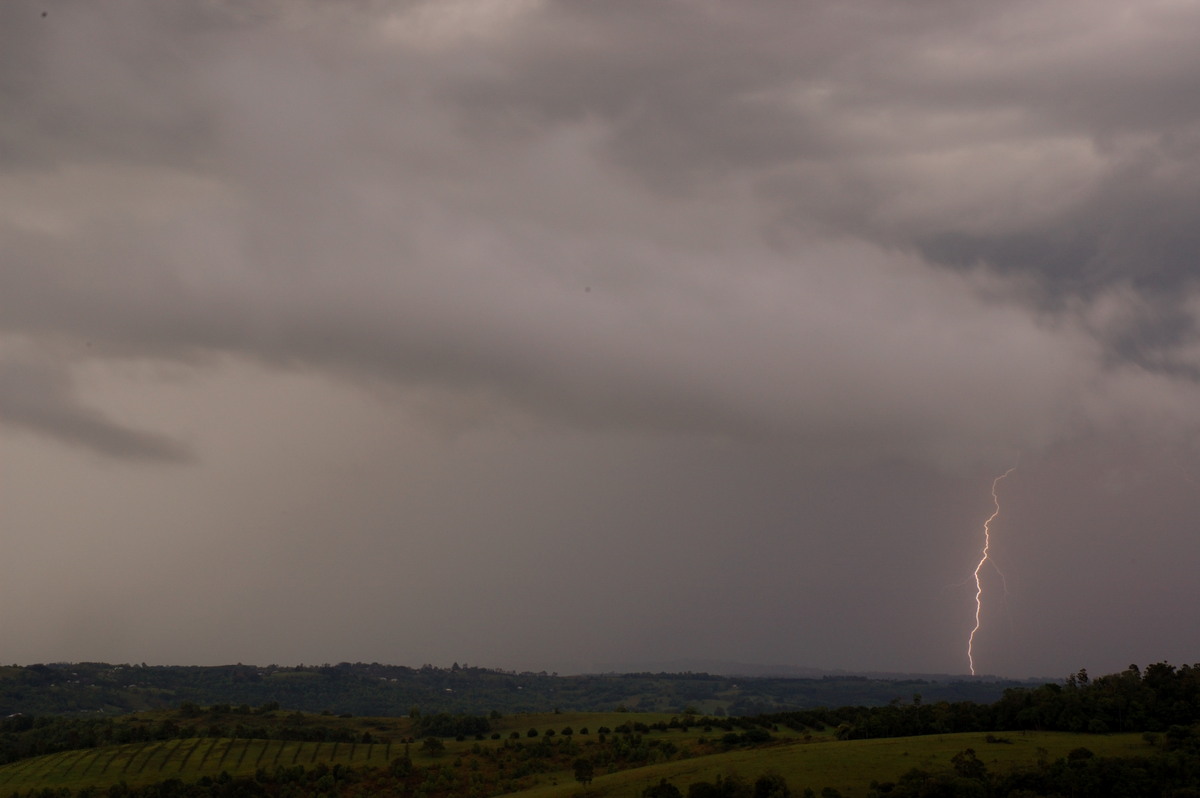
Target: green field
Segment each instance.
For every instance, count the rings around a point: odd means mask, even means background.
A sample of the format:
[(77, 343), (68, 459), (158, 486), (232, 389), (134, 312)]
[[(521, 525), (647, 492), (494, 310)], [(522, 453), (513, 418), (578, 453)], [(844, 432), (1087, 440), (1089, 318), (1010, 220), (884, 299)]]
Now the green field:
[[(632, 798), (665, 777), (686, 793), (688, 784), (698, 781), (715, 781), (717, 777), (735, 774), (750, 781), (767, 772), (783, 775), (795, 795), (807, 787), (818, 793), (825, 787), (836, 787), (846, 798), (866, 795), (871, 781), (892, 781), (914, 767), (933, 772), (949, 769), (952, 756), (971, 747), (992, 772), (999, 772), (1019, 766), (1034, 766), (1039, 759), (1054, 760), (1081, 746), (1105, 757), (1148, 753), (1151, 749), (1138, 733), (1100, 736), (1051, 732), (1045, 733), (1028, 732), (1004, 735), (1012, 744), (988, 744), (985, 734), (973, 733), (851, 741), (822, 740), (808, 743), (795, 740), (749, 750), (735, 751), (690, 760), (671, 762), (599, 777), (593, 784), (591, 793), (614, 798)], [(539, 788), (520, 794), (527, 798), (546, 798), (573, 795), (579, 786), (560, 782), (559, 787)]]
[[(226, 772), (233, 776), (252, 776), (260, 767), (270, 772), (279, 766), (347, 765), (357, 767), (383, 767), (405, 751), (401, 740), (412, 732), (412, 721), (402, 718), (348, 718), (308, 715), (310, 721), (329, 728), (373, 733), (376, 743), (322, 742), (201, 737), (69, 751), (15, 762), (0, 768), (0, 793), (47, 788), (105, 787), (122, 782), (134, 787), (174, 778), (189, 782)], [(503, 739), (482, 741), (479, 745), (500, 746), (514, 732), (524, 742), (530, 729), (537, 729), (540, 736), (551, 730), (588, 728), (594, 738), (599, 727), (641, 722), (646, 724), (669, 721), (672, 715), (664, 713), (575, 713), (517, 714), (492, 721), (492, 729)], [(446, 754), (435, 758), (422, 754), (418, 744), (410, 747), (410, 756), (417, 766), (449, 761), (471, 750), (476, 741), (446, 741)], [(129, 724), (149, 726), (174, 714), (157, 710), (128, 718)], [(688, 735), (676, 735), (679, 740), (693, 740), (703, 733), (698, 729)]]
[[(866, 795), (871, 781), (892, 781), (914, 767), (933, 772), (949, 769), (952, 756), (970, 747), (992, 772), (1059, 759), (1075, 748), (1085, 747), (1100, 755), (1116, 756), (1149, 753), (1151, 747), (1137, 734), (1092, 735), (1024, 732), (1005, 733), (1008, 743), (987, 742), (987, 735), (976, 733), (865, 740), (837, 741), (824, 734), (803, 734), (783, 729), (774, 733), (774, 740), (758, 747), (720, 751), (714, 742), (723, 732), (694, 727), (644, 733), (645, 739), (669, 742), (687, 753), (686, 757), (614, 772), (598, 768), (587, 795), (632, 798), (665, 777), (686, 793), (689, 784), (733, 774), (750, 781), (767, 772), (782, 775), (797, 795), (807, 788), (835, 787), (847, 798)], [(323, 719), (355, 730), (373, 730), (373, 743), (322, 742), (200, 737), (69, 751), (15, 762), (0, 768), (0, 794), (50, 788), (104, 787), (122, 782), (134, 787), (175, 778), (188, 783), (225, 772), (235, 776), (251, 776), (261, 769), (271, 774), (277, 767), (346, 765), (358, 768), (383, 767), (403, 753), (402, 736), (411, 729), (409, 720), (392, 718)], [(563, 730), (570, 726), (575, 733), (570, 738), (585, 756), (599, 749), (599, 729), (623, 724), (669, 722), (671, 714), (630, 713), (517, 714), (493, 721), (493, 730), (501, 739), (446, 741), (446, 752), (436, 758), (423, 754), (418, 745), (411, 746), (411, 758), (417, 767), (453, 768), (464, 773), (481, 751), (504, 746), (515, 733), (521, 742), (529, 741), (528, 730), (537, 729), (537, 739), (546, 740), (548, 730), (555, 730), (554, 740), (565, 741)], [(562, 762), (527, 779), (528, 788), (512, 794), (535, 798), (578, 795), (582, 789)]]
[(388, 753), (398, 754), (402, 747), (385, 743), (361, 744), (324, 742), (316, 743), (270, 740), (242, 740), (223, 738), (194, 738), (116, 746), (60, 753), (17, 762), (0, 769), (0, 791), (66, 787), (76, 789), (91, 785), (104, 787), (121, 782), (134, 786), (175, 778), (192, 781), (226, 771), (232, 775), (253, 775), (259, 767), (272, 772), (277, 766), (301, 765), (308, 767), (320, 762), (330, 765), (337, 763), (356, 766), (384, 766), (390, 761)]

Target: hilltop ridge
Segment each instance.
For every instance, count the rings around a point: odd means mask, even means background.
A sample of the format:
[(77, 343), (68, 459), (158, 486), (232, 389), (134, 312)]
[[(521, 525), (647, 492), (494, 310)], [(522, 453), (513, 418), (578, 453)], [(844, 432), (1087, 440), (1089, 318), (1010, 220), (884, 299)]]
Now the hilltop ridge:
[(927, 700), (994, 702), (1008, 687), (1028, 685), (1019, 681), (958, 678), (886, 677), (828, 673), (819, 677), (724, 675), (702, 672), (651, 672), (562, 675), (544, 672), (518, 672), (472, 666), (421, 667), (360, 663), (284, 666), (229, 665), (215, 666), (143, 665), (80, 662), (0, 667), (0, 715), (99, 712), (116, 713), (178, 706), (182, 702), (260, 705), (271, 702), (306, 711), (332, 710), (367, 715), (404, 715), (413, 707), (436, 712), (523, 712), (611, 710), (619, 706), (645, 711), (679, 712), (689, 707), (701, 713), (739, 715), (822, 706), (858, 705), (879, 706), (920, 694)]

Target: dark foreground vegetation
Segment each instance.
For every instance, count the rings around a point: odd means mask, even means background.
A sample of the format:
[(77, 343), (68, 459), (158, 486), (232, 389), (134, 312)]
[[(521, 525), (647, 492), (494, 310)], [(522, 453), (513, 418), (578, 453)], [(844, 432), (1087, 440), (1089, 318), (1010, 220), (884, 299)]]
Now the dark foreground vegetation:
[(1138, 731), (1160, 732), (1200, 721), (1200, 665), (1178, 668), (1159, 662), (1142, 671), (1134, 664), (1123, 672), (1091, 680), (1085, 669), (1069, 676), (1063, 684), (1050, 683), (1034, 688), (1009, 688), (995, 703), (951, 702), (926, 703), (918, 693), (907, 706), (896, 701), (884, 707), (848, 707), (765, 714), (762, 718), (796, 728), (836, 726), (838, 739), (861, 739), (975, 731), (1028, 730), (1103, 733)]
[[(1200, 798), (1200, 666), (1158, 664), (1092, 679), (1082, 670), (1059, 684), (1010, 688), (995, 702), (931, 701), (918, 694), (877, 707), (809, 708), (738, 717), (703, 714), (695, 709), (663, 715), (611, 710), (605, 714), (508, 715), (497, 711), (476, 715), (413, 711), (411, 717), (373, 718), (295, 712), (270, 702), (258, 706), (185, 702), (172, 710), (121, 717), (15, 715), (0, 720), (0, 795), (21, 798), (128, 796), (391, 796), (484, 798), (536, 789), (539, 795), (577, 794), (669, 798), (723, 798), (979, 796), (983, 798), (1049, 796), (1149, 796), (1153, 798)], [(900, 758), (883, 760), (880, 742), (903, 737)], [(855, 782), (837, 768), (893, 774)], [(1022, 747), (1036, 753), (1026, 762), (1005, 755)], [(804, 761), (806, 783), (799, 783), (795, 763)]]

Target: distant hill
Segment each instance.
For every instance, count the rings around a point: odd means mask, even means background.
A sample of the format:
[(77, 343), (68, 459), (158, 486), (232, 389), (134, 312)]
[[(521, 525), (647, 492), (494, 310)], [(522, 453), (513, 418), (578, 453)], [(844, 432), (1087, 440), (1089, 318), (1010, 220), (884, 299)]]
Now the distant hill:
[(1018, 680), (1006, 680), (994, 675), (968, 676), (961, 674), (931, 673), (917, 673), (893, 671), (859, 671), (840, 669), (830, 669), (778, 664), (768, 664), (706, 659), (678, 659), (663, 661), (625, 661), (617, 663), (600, 663), (590, 670), (600, 673), (629, 673), (640, 672), (693, 673), (697, 672), (734, 677), (749, 677), (819, 679), (829, 677), (861, 677), (889, 681), (909, 681), (916, 679), (937, 682), (981, 681), (986, 682), (1003, 681), (1022, 684), (1040, 684), (1056, 680), (1048, 678), (1033, 678)]
[(924, 702), (967, 701), (990, 703), (1000, 698), (1006, 688), (1030, 684), (1009, 680), (841, 675), (810, 677), (752, 675), (727, 676), (703, 672), (652, 672), (561, 675), (543, 672), (515, 672), (469, 666), (445, 668), (354, 663), (314, 666), (156, 666), (97, 663), (55, 663), (0, 667), (0, 717), (11, 714), (115, 713), (174, 707), (185, 701), (206, 705), (221, 703), (256, 706), (273, 702), (293, 709), (367, 715), (406, 715), (414, 706), (424, 712), (483, 713), (493, 712), (604, 711), (621, 707), (641, 711), (681, 712), (687, 708), (711, 715), (743, 715), (812, 707), (880, 706), (898, 701), (906, 704), (919, 694)]

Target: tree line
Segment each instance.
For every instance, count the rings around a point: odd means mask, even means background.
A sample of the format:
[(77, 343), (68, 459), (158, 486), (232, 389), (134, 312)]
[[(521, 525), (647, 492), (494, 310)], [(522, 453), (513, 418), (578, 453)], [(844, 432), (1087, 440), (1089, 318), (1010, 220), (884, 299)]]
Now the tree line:
[(1175, 666), (1162, 662), (1149, 665), (1144, 672), (1135, 664), (1122, 672), (1091, 679), (1084, 668), (1068, 676), (1063, 683), (1049, 683), (1034, 687), (1013, 687), (1006, 689), (1000, 699), (990, 704), (965, 701), (926, 703), (918, 693), (907, 703), (896, 700), (883, 707), (854, 706), (768, 713), (760, 718), (798, 730), (832, 728), (840, 739), (857, 739), (965, 732), (1023, 730), (1101, 733), (1137, 731), (1161, 732), (1178, 725), (1189, 725), (1200, 721), (1200, 665)]
[(64, 663), (0, 667), (0, 718), (15, 713), (36, 714), (121, 713), (172, 708), (185, 701), (206, 705), (221, 703), (256, 706), (273, 701), (294, 710), (317, 712), (328, 709), (360, 715), (403, 715), (414, 705), (429, 713), (484, 714), (495, 709), (506, 714), (563, 711), (608, 711), (621, 704), (640, 711), (679, 712), (690, 705), (713, 715), (747, 715), (806, 707), (886, 704), (894, 698), (919, 691), (929, 700), (990, 702), (998, 699), (1006, 687), (1022, 685), (1016, 681), (894, 679), (836, 676), (821, 678), (732, 677), (695, 673), (598, 674), (565, 676), (542, 672), (514, 672), (468, 666), (412, 667), (346, 662), (313, 666), (244, 665), (208, 666), (156, 666), (96, 663)]

